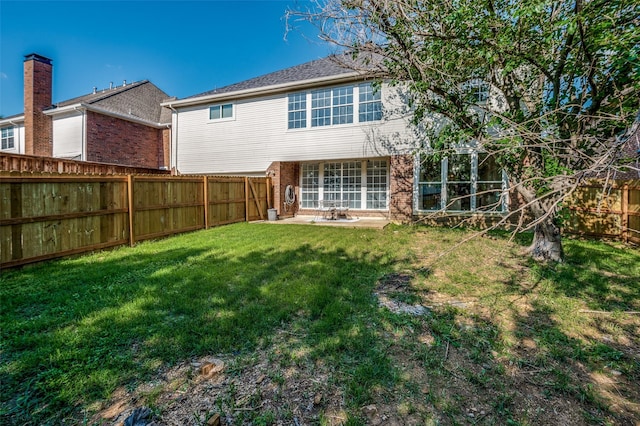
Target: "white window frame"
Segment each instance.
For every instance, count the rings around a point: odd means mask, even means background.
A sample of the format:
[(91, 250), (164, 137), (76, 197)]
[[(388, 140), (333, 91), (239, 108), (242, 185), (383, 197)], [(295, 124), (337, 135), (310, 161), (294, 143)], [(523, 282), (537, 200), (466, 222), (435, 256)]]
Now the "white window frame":
[(300, 184), (300, 206), (305, 205), (313, 206), (309, 208), (317, 207), (320, 196), (321, 179), (320, 168), (320, 163), (304, 163), (301, 165)]
[[(363, 83), (358, 85), (358, 123), (370, 123), (382, 120), (382, 103), (381, 88), (375, 89), (371, 82)], [(368, 110), (370, 106), (372, 107), (371, 111)], [(364, 120), (360, 119), (364, 116)], [(367, 118), (371, 116), (371, 120)], [(365, 110), (363, 112), (363, 106)]]
[(486, 81), (482, 79), (477, 78), (471, 80), (464, 84), (464, 89), (470, 92), (471, 97), (472, 96), (475, 103), (481, 105), (487, 103), (489, 98), (490, 92), (490, 84)]
[[(288, 113), (287, 117), (288, 121), (287, 126), (289, 130), (296, 129), (307, 128), (307, 92), (297, 92), (295, 93), (290, 93), (287, 98), (288, 102)], [(298, 114), (300, 117), (296, 118)]]
[(331, 121), (331, 125), (341, 125), (354, 123), (354, 86), (340, 86), (332, 89), (331, 104), (332, 102)]
[[(208, 110), (209, 114), (209, 122), (215, 123), (235, 120), (236, 112), (236, 103), (222, 103), (216, 104), (209, 106)], [(224, 108), (228, 106), (232, 107), (231, 108), (231, 117), (223, 117)], [(219, 109), (220, 113), (220, 117), (216, 118), (212, 118), (212, 113), (215, 109)]]
[[(367, 210), (388, 210), (389, 200), (389, 189), (390, 185), (389, 178), (389, 163), (385, 160), (372, 160), (367, 161), (367, 169), (365, 172), (366, 180), (365, 184), (366, 188), (366, 196), (365, 205)], [(381, 202), (384, 204), (380, 207)]]
[[(390, 167), (388, 159), (366, 159), (326, 161), (305, 163), (301, 164), (300, 187), (301, 191), (299, 205), (300, 209), (312, 209), (317, 208), (317, 200), (344, 200), (350, 202), (350, 208), (356, 210), (379, 211), (388, 211), (389, 207), (390, 179)], [(336, 174), (333, 178), (337, 188), (332, 191), (326, 190), (325, 186), (330, 177), (325, 175), (328, 168), (335, 170)], [(369, 172), (376, 168), (369, 166), (373, 163), (384, 172), (369, 176)], [(370, 202), (383, 203), (383, 207), (370, 207)], [(368, 184), (370, 180), (379, 181), (372, 189)], [(353, 175), (352, 170), (360, 170), (360, 176)], [(384, 189), (380, 190), (380, 182), (385, 185)], [(357, 188), (354, 192), (353, 188)]]
[[(333, 91), (330, 87), (311, 91), (311, 107), (310, 112), (311, 124), (311, 128), (331, 126), (332, 122), (332, 106)], [(321, 115), (317, 114), (322, 111)], [(316, 94), (318, 96), (315, 100)]]
[(2, 127), (0, 130), (0, 148), (3, 150), (15, 150), (15, 134), (16, 134), (14, 126), (9, 126), (7, 127)]
[[(469, 210), (457, 210), (450, 207), (449, 193), (448, 188), (449, 184), (465, 184), (469, 181), (448, 181), (448, 174), (449, 161), (447, 157), (443, 158), (440, 163), (440, 173), (441, 177), (440, 181), (420, 181), (422, 162), (419, 155), (416, 156), (416, 164), (414, 176), (414, 210), (419, 213), (445, 212), (466, 214), (468, 213), (503, 214), (508, 212), (509, 199), (508, 194), (508, 182), (506, 172), (501, 170), (501, 181), (478, 181), (478, 164), (479, 156), (486, 154), (476, 149), (464, 149), (458, 151), (456, 155), (465, 154), (470, 156), (471, 167), (470, 184), (469, 204), (470, 206)], [(487, 210), (478, 207), (478, 194), (482, 193), (478, 189), (478, 185), (489, 184), (497, 184), (498, 182), (501, 186), (501, 193), (499, 203), (499, 208)], [(440, 198), (439, 207), (432, 209), (426, 209), (422, 208), (421, 200), (424, 194), (423, 188), (427, 186), (435, 187), (434, 186), (440, 185)]]
[[(373, 124), (383, 119), (382, 88), (373, 91), (372, 83), (366, 81), (365, 83), (325, 87), (304, 92), (294, 92), (287, 94), (286, 103), (287, 122), (286, 127), (287, 131), (311, 130), (339, 126), (347, 126), (361, 124)], [(305, 124), (299, 127), (291, 127), (290, 113), (305, 112), (306, 118)], [(306, 96), (305, 110), (290, 110), (292, 103), (291, 96)], [(366, 100), (360, 101), (361, 89), (367, 89)], [(373, 115), (373, 119), (360, 120), (361, 113), (368, 117)], [(373, 111), (361, 111), (362, 107), (368, 108), (373, 104)], [(322, 98), (316, 98), (322, 93)]]

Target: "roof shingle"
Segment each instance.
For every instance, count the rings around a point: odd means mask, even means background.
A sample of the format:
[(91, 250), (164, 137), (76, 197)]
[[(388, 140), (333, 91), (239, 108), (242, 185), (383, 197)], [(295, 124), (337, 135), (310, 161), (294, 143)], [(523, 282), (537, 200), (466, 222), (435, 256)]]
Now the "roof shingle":
[(184, 98), (182, 99), (189, 99), (218, 94), (230, 93), (243, 90), (254, 89), (270, 86), (303, 81), (326, 77), (337, 76), (344, 74), (354, 73), (354, 69), (344, 66), (333, 55), (267, 74), (247, 80)]
[(133, 117), (154, 123), (166, 123), (170, 122), (170, 112), (167, 108), (161, 107), (160, 103), (169, 98), (169, 96), (148, 80), (145, 80), (81, 96), (57, 103), (49, 110), (80, 103), (96, 106), (115, 113)]

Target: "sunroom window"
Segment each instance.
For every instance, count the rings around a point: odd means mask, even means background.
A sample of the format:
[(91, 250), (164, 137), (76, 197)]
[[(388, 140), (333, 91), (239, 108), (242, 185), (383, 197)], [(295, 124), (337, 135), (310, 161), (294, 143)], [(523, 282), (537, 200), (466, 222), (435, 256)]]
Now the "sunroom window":
[(484, 210), (488, 211), (495, 210), (499, 211), (503, 210), (503, 188), (504, 184), (503, 179), (503, 173), (497, 164), (494, 157), (483, 154), (478, 154), (477, 166), (478, 172), (476, 195), (476, 208), (479, 210)]
[(367, 170), (366, 175), (367, 179), (366, 184), (366, 209), (386, 209), (387, 205), (388, 172), (386, 161), (380, 160), (369, 160), (367, 163)]
[(442, 203), (442, 185), (443, 181), (442, 172), (442, 163), (439, 159), (432, 157), (427, 157), (422, 161), (419, 173), (419, 210), (441, 210), (443, 206)]
[(301, 166), (301, 206), (304, 208), (313, 208), (318, 206), (320, 182), (319, 164), (306, 163)]
[(472, 193), (471, 170), (471, 154), (461, 154), (448, 157), (446, 166), (447, 172), (447, 179), (446, 183), (447, 193), (447, 203), (446, 208), (449, 210), (466, 211), (471, 210), (471, 197)]
[(476, 151), (466, 152), (440, 159), (429, 156), (421, 160), (417, 176), (417, 198), (416, 202), (418, 211), (437, 211), (442, 210), (458, 212), (481, 211), (505, 212), (507, 208), (506, 195), (506, 176), (496, 163), (495, 158)]
[(346, 203), (351, 209), (360, 209), (383, 210), (387, 209), (388, 189), (388, 162), (383, 159), (380, 160), (363, 160), (339, 162), (305, 163), (301, 168), (301, 191), (300, 202), (302, 208), (317, 208), (319, 200), (341, 201)]

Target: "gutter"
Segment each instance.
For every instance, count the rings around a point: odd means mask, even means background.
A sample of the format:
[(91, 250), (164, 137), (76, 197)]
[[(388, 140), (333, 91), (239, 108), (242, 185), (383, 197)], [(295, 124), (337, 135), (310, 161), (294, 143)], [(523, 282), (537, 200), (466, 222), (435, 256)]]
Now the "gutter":
[(80, 109), (84, 109), (86, 111), (90, 111), (117, 118), (132, 122), (149, 126), (159, 129), (163, 129), (172, 123), (158, 123), (142, 119), (134, 116), (116, 112), (84, 103), (79, 103), (77, 104), (70, 105), (63, 107), (58, 107), (54, 109), (43, 111), (44, 114), (52, 117), (70, 112), (77, 111)]
[(329, 82), (338, 84), (355, 81), (363, 79), (370, 75), (357, 72), (351, 72), (337, 76), (323, 77), (295, 82), (284, 83), (272, 85), (217, 94), (215, 93), (199, 97), (161, 103), (161, 106), (165, 106), (172, 108), (171, 106), (183, 107), (196, 105), (209, 102), (220, 101), (231, 99), (240, 99), (262, 95), (266, 95), (319, 86)]
[(24, 123), (24, 115), (20, 115), (22, 116), (17, 116), (9, 117), (2, 119), (0, 119), (0, 125), (9, 124), (15, 126), (19, 125), (20, 123)]

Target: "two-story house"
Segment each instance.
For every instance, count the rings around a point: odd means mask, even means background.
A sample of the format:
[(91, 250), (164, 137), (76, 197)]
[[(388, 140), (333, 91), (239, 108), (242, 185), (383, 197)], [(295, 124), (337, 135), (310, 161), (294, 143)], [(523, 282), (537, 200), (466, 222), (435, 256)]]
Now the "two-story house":
[(447, 210), (460, 214), (490, 211), (496, 215), (506, 210), (505, 177), (493, 162), (471, 147), (461, 149), (459, 155), (436, 162), (419, 160), (418, 150), (425, 142), (409, 123), (409, 115), (400, 89), (386, 84), (376, 85), (369, 74), (344, 67), (331, 56), (193, 96), (162, 103), (173, 111), (172, 125), (171, 168), (182, 174), (208, 173), (238, 175), (269, 175), (273, 177), (275, 205), (280, 216), (292, 212), (285, 203), (286, 187), (295, 188), (296, 200), (293, 211), (311, 214), (321, 200), (341, 200), (347, 203), (351, 212), (359, 217), (380, 215), (398, 220), (408, 220), (422, 213)]
[(24, 58), (24, 113), (0, 119), (0, 151), (12, 153), (62, 158), (148, 168), (168, 168), (171, 125), (171, 111), (160, 104), (170, 97), (148, 80), (113, 86), (103, 90), (95, 89), (86, 95), (52, 104), (52, 84), (53, 66), (51, 60), (38, 54), (30, 54)]

